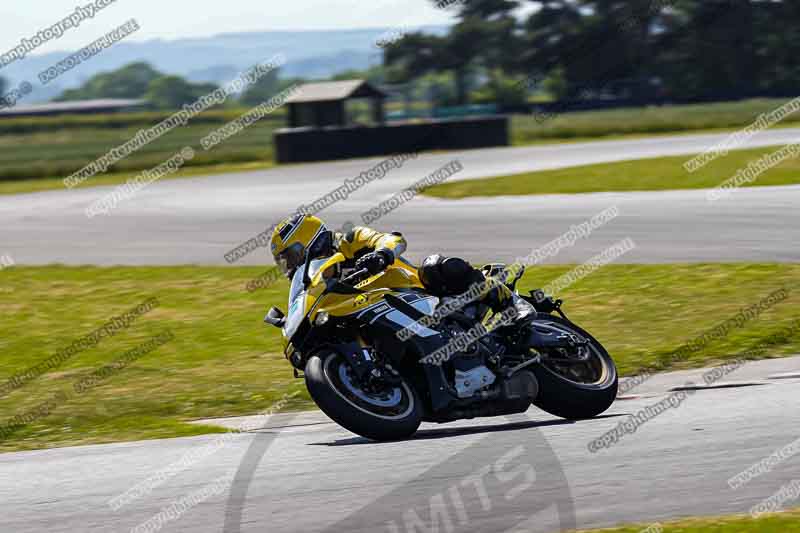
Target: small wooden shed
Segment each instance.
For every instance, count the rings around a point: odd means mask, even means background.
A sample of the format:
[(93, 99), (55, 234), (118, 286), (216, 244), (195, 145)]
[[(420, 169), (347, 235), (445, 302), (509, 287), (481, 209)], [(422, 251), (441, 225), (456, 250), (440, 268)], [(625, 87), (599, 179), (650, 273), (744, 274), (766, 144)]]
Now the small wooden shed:
[(372, 119), (377, 124), (383, 124), (385, 120), (385, 113), (384, 104), (388, 95), (365, 80), (356, 80), (310, 83), (302, 85), (299, 90), (287, 100), (289, 128), (309, 127), (320, 128), (330, 126), (348, 126), (348, 116), (346, 106), (347, 101), (355, 99), (368, 99), (370, 102)]

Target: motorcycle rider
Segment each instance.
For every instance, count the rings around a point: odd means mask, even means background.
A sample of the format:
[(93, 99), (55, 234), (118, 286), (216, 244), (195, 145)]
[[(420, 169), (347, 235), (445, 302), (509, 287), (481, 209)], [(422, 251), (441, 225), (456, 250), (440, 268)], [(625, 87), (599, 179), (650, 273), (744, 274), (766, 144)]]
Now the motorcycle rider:
[[(371, 274), (377, 274), (397, 260), (406, 261), (400, 257), (406, 251), (407, 242), (400, 232), (382, 233), (366, 227), (355, 227), (345, 233), (329, 230), (322, 220), (312, 215), (295, 214), (277, 225), (272, 235), (271, 250), (276, 263), (283, 273), (291, 279), (297, 269), (304, 264), (308, 256), (312, 258), (328, 257), (339, 251), (346, 257), (343, 268), (365, 269)], [(484, 290), (478, 301), (487, 305), (495, 312), (500, 312), (511, 303), (511, 289), (497, 277), (503, 270), (495, 268), (486, 272), (479, 271), (463, 259), (433, 255), (426, 258), (418, 270), (420, 281), (431, 294), (442, 297), (464, 294), (473, 284), (484, 283)]]

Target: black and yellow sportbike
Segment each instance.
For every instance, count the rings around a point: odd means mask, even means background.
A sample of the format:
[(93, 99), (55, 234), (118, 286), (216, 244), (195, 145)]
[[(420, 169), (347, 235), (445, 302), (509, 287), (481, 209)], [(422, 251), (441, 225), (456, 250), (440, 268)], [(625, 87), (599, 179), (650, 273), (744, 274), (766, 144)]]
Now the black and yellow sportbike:
[[(310, 395), (323, 412), (346, 429), (372, 440), (397, 440), (413, 435), (422, 421), (442, 423), (462, 419), (523, 413), (533, 404), (554, 415), (569, 419), (591, 418), (607, 410), (617, 395), (618, 377), (614, 362), (602, 345), (589, 334), (568, 320), (561, 309), (561, 301), (543, 297), (537, 292), (522, 297), (515, 288), (521, 272), (507, 285), (514, 291), (512, 321), (501, 321), (499, 327), (486, 327), (494, 318), (483, 303), (477, 300), (447, 313), (436, 313), (437, 307), (446, 306), (448, 299), (430, 295), (420, 281), (416, 268), (399, 258), (383, 272), (371, 276), (365, 269), (341, 278), (343, 255), (339, 253), (327, 258), (310, 259), (297, 269), (291, 283), (288, 314), (273, 306), (264, 321), (282, 329), (286, 355), (298, 378), (303, 373)], [(486, 265), (487, 275), (503, 265)]]

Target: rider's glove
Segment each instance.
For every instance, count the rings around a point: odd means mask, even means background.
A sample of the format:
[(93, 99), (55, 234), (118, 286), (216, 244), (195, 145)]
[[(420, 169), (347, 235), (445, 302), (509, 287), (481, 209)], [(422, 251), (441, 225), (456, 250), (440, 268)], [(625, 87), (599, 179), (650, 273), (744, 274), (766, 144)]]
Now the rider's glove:
[(382, 271), (394, 261), (394, 253), (386, 249), (381, 249), (373, 252), (369, 253), (358, 259), (355, 266), (356, 270), (366, 269), (372, 275), (376, 274)]

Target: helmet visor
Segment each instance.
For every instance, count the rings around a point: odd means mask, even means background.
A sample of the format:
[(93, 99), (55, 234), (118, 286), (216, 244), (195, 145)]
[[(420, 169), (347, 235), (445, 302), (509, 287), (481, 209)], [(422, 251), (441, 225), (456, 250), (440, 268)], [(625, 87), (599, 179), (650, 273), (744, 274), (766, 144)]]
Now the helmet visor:
[(298, 267), (305, 263), (305, 249), (301, 243), (294, 243), (276, 257), (276, 264), (285, 275), (291, 276)]

